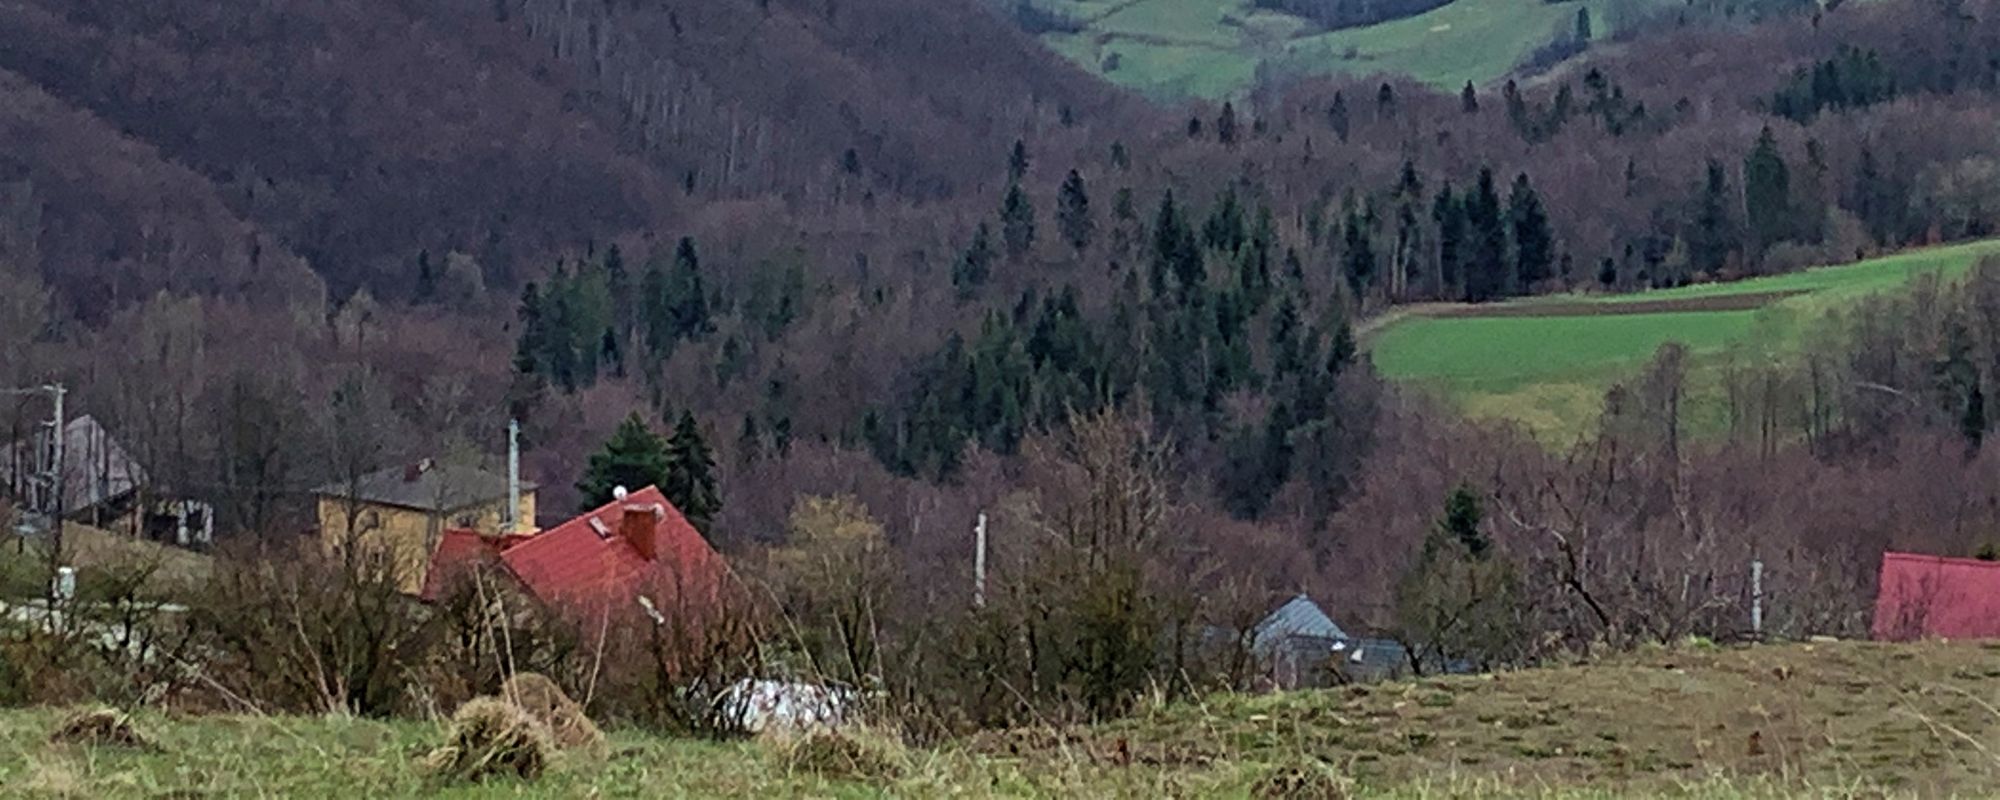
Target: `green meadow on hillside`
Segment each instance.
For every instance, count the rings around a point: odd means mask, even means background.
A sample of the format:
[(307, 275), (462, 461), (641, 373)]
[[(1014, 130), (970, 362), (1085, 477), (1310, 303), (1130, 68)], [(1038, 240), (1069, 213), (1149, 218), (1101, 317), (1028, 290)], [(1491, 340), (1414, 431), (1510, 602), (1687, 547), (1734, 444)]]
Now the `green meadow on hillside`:
[(1696, 433), (1714, 433), (1724, 426), (1722, 371), (1733, 361), (1749, 363), (1793, 351), (1826, 313), (1867, 294), (1900, 287), (1917, 275), (1931, 271), (1947, 278), (1961, 274), (1980, 257), (2000, 254), (2000, 239), (1909, 252), (1847, 265), (1824, 267), (1780, 276), (1615, 296), (1564, 295), (1476, 307), (1453, 306), (1427, 309), (1386, 324), (1370, 335), (1368, 345), (1376, 366), (1389, 379), (1434, 391), (1474, 418), (1514, 421), (1555, 447), (1565, 445), (1589, 429), (1611, 384), (1636, 376), (1663, 343), (1681, 342), (1694, 356), (1689, 378), (1688, 423)]
[(1160, 98), (1224, 97), (1249, 88), (1261, 63), (1286, 74), (1331, 75), (1400, 74), (1450, 90), (1466, 82), (1485, 83), (1507, 74), (1528, 54), (1571, 26), (1579, 8), (1589, 8), (1597, 35), (1608, 35), (1622, 19), (1668, 0), (1588, 0), (1554, 3), (1537, 0), (1457, 0), (1420, 15), (1363, 27), (1323, 32), (1304, 19), (1256, 8), (1250, 0), (1035, 0), (1037, 6), (1082, 23), (1082, 32), (1046, 34), (1043, 39), (1054, 50), (1114, 82)]

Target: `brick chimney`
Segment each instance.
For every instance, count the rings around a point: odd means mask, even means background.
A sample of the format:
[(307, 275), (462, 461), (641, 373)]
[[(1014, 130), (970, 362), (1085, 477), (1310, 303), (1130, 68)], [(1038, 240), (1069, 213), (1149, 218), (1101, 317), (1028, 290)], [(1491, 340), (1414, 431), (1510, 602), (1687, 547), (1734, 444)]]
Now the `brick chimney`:
[(657, 504), (624, 506), (620, 526), (620, 533), (647, 562), (656, 561), (659, 554), (658, 530), (659, 524), (664, 514)]

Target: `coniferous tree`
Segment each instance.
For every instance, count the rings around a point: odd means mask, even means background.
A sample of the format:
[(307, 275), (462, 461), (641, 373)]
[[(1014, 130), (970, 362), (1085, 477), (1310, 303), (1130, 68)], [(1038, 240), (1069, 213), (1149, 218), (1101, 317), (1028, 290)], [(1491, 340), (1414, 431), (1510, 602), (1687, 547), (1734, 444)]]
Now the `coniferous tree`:
[(1342, 271), (1354, 295), (1359, 298), (1372, 283), (1377, 264), (1372, 241), (1372, 216), (1358, 208), (1349, 215), (1345, 227), (1342, 256)]
[(1575, 45), (1584, 46), (1591, 42), (1593, 38), (1593, 31), (1591, 17), (1587, 6), (1577, 8), (1572, 35)]
[(1219, 142), (1225, 145), (1233, 145), (1237, 142), (1238, 132), (1238, 124), (1234, 107), (1232, 102), (1226, 100), (1218, 116), (1216, 124), (1217, 138)]
[(1349, 114), (1343, 93), (1336, 90), (1327, 113), (1329, 124), (1341, 142), (1348, 141), (1350, 127)]
[(667, 497), (697, 529), (705, 530), (720, 511), (722, 503), (716, 481), (713, 453), (703, 438), (692, 413), (683, 411), (666, 446), (666, 473), (659, 487)]
[(1448, 182), (1440, 190), (1433, 203), (1432, 218), (1438, 236), (1437, 269), (1438, 292), (1443, 296), (1464, 296), (1455, 293), (1464, 279), (1464, 266), (1468, 251), (1468, 225), (1463, 205), (1454, 195), (1452, 188)]
[(1526, 174), (1520, 173), (1512, 186), (1509, 201), (1509, 219), (1515, 256), (1515, 274), (1521, 291), (1526, 292), (1551, 276), (1550, 269), (1553, 262), (1553, 236), (1547, 215)]
[(1778, 150), (1771, 127), (1765, 126), (1745, 162), (1744, 175), (1746, 221), (1755, 251), (1761, 253), (1772, 245), (1791, 237), (1793, 217), (1788, 167)]
[(1095, 222), (1091, 212), (1089, 198), (1084, 180), (1078, 171), (1072, 169), (1068, 174), (1059, 191), (1057, 216), (1059, 227), (1064, 238), (1075, 250), (1080, 252), (1088, 248), (1095, 231)]
[(1035, 237), (1035, 212), (1031, 200), (1017, 183), (1010, 186), (1004, 199), (1000, 212), (1002, 235), (1008, 258), (1018, 260), (1031, 250)]
[(640, 295), (639, 324), (647, 348), (658, 360), (670, 353), (677, 341), (671, 304), (671, 292), (666, 264), (662, 258), (656, 256), (649, 260), (640, 282)]
[(1478, 113), (1479, 105), (1475, 88), (1471, 81), (1467, 81), (1461, 92), (1461, 111), (1467, 114)]
[(973, 290), (985, 283), (990, 276), (994, 253), (989, 226), (982, 221), (976, 228), (971, 241), (955, 263), (952, 275), (954, 285), (962, 296), (969, 296)]
[(1483, 302), (1495, 299), (1505, 294), (1511, 271), (1507, 254), (1507, 227), (1502, 213), (1501, 204), (1490, 168), (1481, 168), (1473, 193), (1465, 200), (1464, 207), (1468, 230), (1472, 238), (1471, 256), (1466, 265), (1464, 282), (1466, 289), (1465, 299), (1470, 302)]
[(582, 495), (582, 509), (589, 510), (611, 502), (617, 487), (635, 490), (650, 486), (665, 487), (669, 474), (670, 461), (668, 443), (650, 429), (635, 411), (621, 423), (599, 452), (590, 456), (585, 474), (575, 486)]
[(419, 252), (417, 259), (417, 270), (415, 294), (415, 300), (419, 303), (428, 303), (434, 301), (437, 295), (438, 281), (437, 271), (431, 260), (428, 250), (424, 249)]
[(681, 339), (696, 339), (707, 331), (710, 323), (710, 311), (696, 244), (693, 238), (684, 236), (677, 242), (674, 273), (669, 285), (670, 298), (668, 302), (675, 336)]
[(1385, 82), (1380, 85), (1377, 94), (1377, 107), (1378, 115), (1382, 118), (1388, 118), (1393, 116), (1395, 111), (1396, 99), (1393, 87), (1389, 83)]
[(1018, 183), (1024, 179), (1031, 165), (1030, 158), (1025, 143), (1018, 138), (1011, 148), (1008, 160), (1008, 175), (1011, 183)]
[(611, 303), (611, 327), (621, 339), (630, 333), (636, 311), (633, 305), (633, 289), (622, 251), (617, 244), (613, 243), (607, 247), (603, 262), (604, 283)]
[(1733, 205), (1725, 169), (1718, 161), (1711, 159), (1707, 164), (1689, 245), (1691, 265), (1697, 270), (1713, 274), (1721, 270), (1727, 263), (1735, 242), (1733, 221), (1728, 209)]
[(1439, 522), (1439, 529), (1452, 540), (1463, 546), (1466, 552), (1475, 559), (1483, 559), (1492, 545), (1480, 528), (1484, 515), (1481, 498), (1468, 484), (1461, 484), (1448, 495), (1443, 518)]

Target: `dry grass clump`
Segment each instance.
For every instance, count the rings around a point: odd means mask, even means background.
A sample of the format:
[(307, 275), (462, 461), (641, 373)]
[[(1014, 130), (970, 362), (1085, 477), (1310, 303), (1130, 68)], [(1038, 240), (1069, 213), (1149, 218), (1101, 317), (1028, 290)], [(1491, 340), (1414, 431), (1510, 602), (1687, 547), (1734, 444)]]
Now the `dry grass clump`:
[(538, 720), (550, 733), (555, 744), (564, 750), (585, 754), (593, 758), (603, 758), (609, 753), (606, 735), (585, 713), (582, 706), (565, 694), (560, 687), (547, 677), (536, 673), (520, 673), (508, 679), (501, 687), (501, 697), (523, 709)]
[(1318, 759), (1306, 758), (1277, 765), (1253, 784), (1250, 795), (1258, 800), (1346, 800), (1353, 795), (1352, 781), (1341, 773), (1332, 765)]
[(784, 761), (789, 770), (831, 779), (876, 782), (893, 780), (901, 776), (903, 768), (892, 746), (876, 737), (837, 732), (816, 732), (788, 741), (785, 746)]
[(554, 750), (554, 744), (548, 730), (531, 713), (517, 705), (493, 697), (480, 697), (467, 702), (453, 715), (448, 742), (425, 758), (428, 767), (440, 777), (477, 782), (493, 776), (512, 776), (527, 780), (536, 779), (546, 770)]
[(52, 744), (71, 744), (91, 746), (113, 746), (152, 750), (153, 744), (135, 730), (128, 715), (115, 709), (101, 707), (77, 712), (65, 718), (50, 735), (49, 739)]

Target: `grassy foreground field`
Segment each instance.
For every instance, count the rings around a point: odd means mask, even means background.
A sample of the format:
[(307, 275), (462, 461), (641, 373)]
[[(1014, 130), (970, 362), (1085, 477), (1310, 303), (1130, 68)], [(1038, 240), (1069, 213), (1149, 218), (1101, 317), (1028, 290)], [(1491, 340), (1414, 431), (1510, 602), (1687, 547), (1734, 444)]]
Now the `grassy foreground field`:
[(1657, 649), (1594, 665), (1259, 696), (1228, 696), (1146, 709), (1130, 719), (1097, 727), (990, 734), (932, 750), (883, 745), (886, 768), (870, 776), (824, 774), (789, 756), (795, 745), (779, 742), (704, 743), (616, 732), (608, 762), (561, 761), (538, 781), (443, 784), (427, 776), (418, 759), (444, 737), (439, 724), (326, 718), (137, 716), (137, 725), (157, 746), (149, 751), (46, 743), (61, 711), (31, 710), (0, 713), (0, 795), (34, 797), (680, 797), (1322, 797), (1271, 792), (1274, 774), (1341, 775), (1357, 797), (1816, 797), (1991, 796), (2000, 791), (2000, 716), (1990, 704), (2000, 693), (2000, 645), (1817, 643), (1722, 649), (1709, 646)]
[[(1249, 88), (1261, 63), (1289, 74), (1330, 75), (1402, 74), (1453, 91), (1465, 82), (1486, 83), (1507, 74), (1532, 50), (1550, 41), (1554, 32), (1572, 25), (1578, 8), (1588, 8), (1600, 37), (1615, 29), (1614, 0), (1586, 0), (1554, 4), (1538, 0), (1457, 0), (1420, 15), (1369, 26), (1324, 32), (1302, 18), (1256, 8), (1250, 0), (1036, 0), (1037, 6), (1080, 22), (1083, 29), (1076, 33), (1051, 33), (1043, 40), (1061, 54), (1117, 83), (1159, 98), (1224, 97)], [(1635, 13), (1667, 0), (1627, 0), (1621, 4)]]
[(1689, 374), (1688, 423), (1697, 434), (1719, 432), (1727, 422), (1722, 378), (1730, 363), (1750, 364), (1795, 351), (1828, 313), (1871, 293), (1902, 286), (1921, 273), (1957, 277), (1979, 258), (2000, 253), (2000, 241), (1991, 240), (1910, 252), (1867, 261), (1733, 283), (1699, 285), (1629, 295), (1544, 297), (1479, 307), (1437, 306), (1414, 311), (1375, 328), (1367, 338), (1375, 365), (1390, 379), (1435, 391), (1474, 418), (1517, 421), (1550, 445), (1565, 445), (1590, 429), (1609, 385), (1635, 376), (1663, 343), (1680, 341), (1695, 356)]

